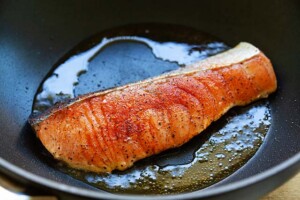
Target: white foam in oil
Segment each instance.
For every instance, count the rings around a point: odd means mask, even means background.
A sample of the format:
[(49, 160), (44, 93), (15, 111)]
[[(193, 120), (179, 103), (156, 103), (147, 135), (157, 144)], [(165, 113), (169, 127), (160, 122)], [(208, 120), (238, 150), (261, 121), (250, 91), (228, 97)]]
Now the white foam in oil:
[(193, 45), (185, 43), (167, 42), (158, 42), (147, 38), (135, 36), (118, 36), (120, 37), (103, 38), (101, 42), (90, 49), (77, 55), (72, 56), (56, 68), (51, 76), (44, 81), (41, 92), (37, 94), (36, 99), (38, 109), (35, 109), (34, 112), (38, 112), (40, 109), (44, 110), (57, 102), (67, 98), (72, 98), (75, 96), (74, 91), (74, 86), (78, 83), (78, 79), (81, 73), (88, 71), (88, 66), (91, 59), (97, 55), (102, 49), (110, 44), (118, 42), (137, 42), (146, 44), (152, 51), (156, 58), (171, 62), (175, 62), (182, 66), (186, 66), (206, 58), (211, 55), (213, 55), (225, 50), (227, 47), (224, 43), (218, 42), (213, 42), (208, 44), (198, 45)]

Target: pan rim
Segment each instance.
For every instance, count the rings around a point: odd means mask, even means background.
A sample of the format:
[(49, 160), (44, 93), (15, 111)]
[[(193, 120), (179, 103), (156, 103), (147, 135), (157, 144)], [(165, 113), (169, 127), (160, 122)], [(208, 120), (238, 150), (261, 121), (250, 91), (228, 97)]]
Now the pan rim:
[[(23, 169), (0, 157), (0, 171), (9, 176), (11, 176), (8, 172), (12, 173), (15, 175), (40, 186), (44, 186), (48, 189), (53, 189), (57, 191), (74, 195), (78, 195), (82, 197), (96, 198), (115, 199), (139, 199), (143, 196), (143, 199), (150, 199), (157, 198), (159, 195), (136, 195), (105, 193), (98, 193), (100, 192), (90, 190), (68, 185), (34, 174)], [(216, 187), (212, 189), (208, 188), (200, 193), (196, 193), (197, 191), (182, 194), (162, 195), (159, 196), (160, 199), (171, 199), (178, 198), (182, 199), (199, 198), (211, 197), (223, 194), (246, 187), (254, 184), (258, 182), (262, 181), (291, 167), (295, 165), (300, 164), (300, 152), (297, 152), (294, 156), (273, 167), (253, 176), (225, 185)], [(299, 171), (299, 169), (295, 171)]]

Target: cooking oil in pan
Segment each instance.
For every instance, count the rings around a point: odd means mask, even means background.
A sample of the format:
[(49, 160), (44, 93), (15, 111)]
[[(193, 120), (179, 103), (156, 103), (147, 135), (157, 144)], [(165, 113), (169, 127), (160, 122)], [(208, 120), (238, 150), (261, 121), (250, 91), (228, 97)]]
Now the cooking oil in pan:
[[(80, 44), (57, 64), (45, 79), (36, 95), (33, 107), (33, 113), (39, 113), (59, 101), (86, 93), (109, 88), (141, 80), (177, 69), (179, 67), (183, 67), (228, 49), (226, 45), (213, 37), (196, 30), (185, 27), (170, 25), (145, 24), (145, 25), (126, 26), (101, 33)], [(233, 109), (203, 132), (181, 147), (164, 152), (138, 162), (131, 168), (123, 172), (115, 171), (111, 174), (105, 173), (99, 174), (70, 169), (60, 162), (54, 166), (76, 178), (101, 189), (115, 193), (146, 194), (169, 194), (194, 191), (211, 185), (227, 177), (248, 161), (255, 153), (263, 141), (269, 128), (271, 119), (270, 110), (266, 102), (261, 101), (245, 107)]]

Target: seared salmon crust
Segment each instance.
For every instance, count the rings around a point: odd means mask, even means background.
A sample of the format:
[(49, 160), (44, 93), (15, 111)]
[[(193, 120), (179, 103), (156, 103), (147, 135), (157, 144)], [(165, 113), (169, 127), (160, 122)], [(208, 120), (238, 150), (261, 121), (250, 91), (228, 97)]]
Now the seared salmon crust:
[(194, 64), (188, 67), (158, 77), (112, 89), (88, 94), (75, 98), (68, 102), (57, 105), (38, 116), (29, 118), (29, 122), (35, 131), (37, 136), (49, 152), (57, 159), (63, 161), (74, 168), (97, 172), (110, 172), (116, 169), (124, 170), (130, 167), (136, 161), (171, 148), (179, 147), (201, 132), (214, 121), (218, 119), (228, 110), (234, 106), (244, 105), (261, 98), (265, 98), (276, 89), (277, 85), (275, 74), (271, 63), (267, 57), (255, 47), (248, 43), (241, 43), (232, 49)]

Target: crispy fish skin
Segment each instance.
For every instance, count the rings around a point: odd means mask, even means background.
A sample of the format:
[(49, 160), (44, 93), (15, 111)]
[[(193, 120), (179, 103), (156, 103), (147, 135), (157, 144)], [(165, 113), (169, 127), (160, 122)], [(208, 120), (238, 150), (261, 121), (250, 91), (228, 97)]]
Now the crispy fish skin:
[(57, 159), (63, 161), (73, 168), (97, 172), (110, 172), (116, 169), (124, 170), (130, 167), (136, 161), (171, 148), (179, 147), (201, 132), (214, 121), (218, 119), (227, 111), (234, 106), (241, 106), (261, 98), (265, 98), (276, 89), (277, 83), (271, 62), (264, 54), (251, 44), (244, 42), (230, 50), (171, 73), (154, 78), (105, 91), (97, 92), (78, 97), (68, 102), (55, 106), (39, 116), (30, 118), (29, 122), (35, 131), (37, 136), (49, 152)]

